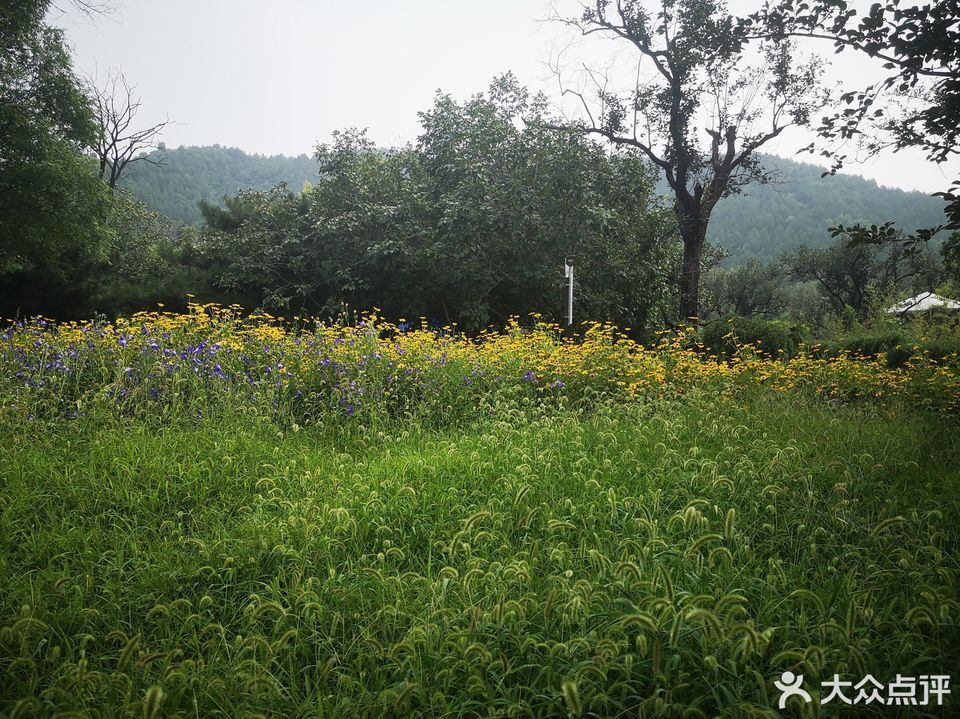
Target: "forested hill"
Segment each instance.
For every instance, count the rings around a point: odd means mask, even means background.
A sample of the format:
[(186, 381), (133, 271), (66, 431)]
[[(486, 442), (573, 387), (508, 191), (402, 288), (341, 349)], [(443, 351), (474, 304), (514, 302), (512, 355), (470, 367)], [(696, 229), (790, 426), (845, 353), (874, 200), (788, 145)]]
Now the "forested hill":
[[(776, 184), (750, 187), (745, 194), (726, 199), (717, 205), (710, 227), (709, 239), (731, 251), (733, 263), (751, 258), (772, 259), (797, 245), (821, 246), (830, 242), (827, 228), (840, 222), (868, 221), (872, 223), (892, 219), (908, 229), (935, 225), (943, 220), (941, 200), (919, 193), (879, 187), (875, 182), (858, 176), (840, 175), (821, 179), (821, 167), (769, 155), (764, 165), (779, 172)], [(135, 163), (128, 167), (122, 183), (142, 200), (175, 219), (189, 224), (201, 221), (198, 200), (217, 201), (244, 188), (266, 189), (284, 180), (294, 191), (318, 177), (315, 159), (305, 154), (297, 157), (252, 155), (238, 149), (216, 145), (204, 147), (184, 147), (156, 152), (165, 164), (159, 168), (147, 163)]]
[(197, 203), (202, 199), (215, 202), (242, 189), (267, 189), (282, 181), (287, 182), (291, 189), (299, 190), (307, 180), (316, 180), (318, 167), (312, 156), (305, 154), (296, 156), (248, 154), (239, 149), (214, 145), (199, 147), (194, 146), (154, 151), (150, 156), (164, 163), (159, 167), (146, 162), (129, 164), (120, 182), (140, 199), (174, 219), (186, 223), (196, 223), (203, 220)]
[(878, 186), (877, 182), (854, 175), (821, 176), (823, 167), (774, 156), (765, 156), (764, 167), (777, 171), (776, 183), (747, 187), (745, 193), (722, 200), (715, 209), (708, 229), (708, 240), (729, 250), (735, 262), (752, 258), (773, 259), (785, 250), (804, 244), (813, 247), (824, 246), (832, 241), (826, 229), (839, 223), (848, 224), (861, 221), (871, 224), (892, 220), (908, 230), (934, 226), (944, 221), (942, 200), (926, 194)]

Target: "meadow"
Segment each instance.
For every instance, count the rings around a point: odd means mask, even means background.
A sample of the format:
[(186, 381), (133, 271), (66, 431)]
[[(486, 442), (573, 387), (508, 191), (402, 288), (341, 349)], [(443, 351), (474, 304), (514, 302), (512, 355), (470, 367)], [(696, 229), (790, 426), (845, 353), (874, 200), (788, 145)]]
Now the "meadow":
[(188, 314), (144, 313), (122, 320), (67, 324), (38, 319), (10, 325), (0, 337), (0, 714), (7, 717), (720, 716), (952, 716), (957, 698), (924, 707), (796, 703), (778, 711), (773, 683), (785, 669), (804, 675), (815, 699), (823, 679), (960, 674), (960, 433), (960, 371), (955, 357), (933, 360), (918, 350), (902, 368), (878, 358), (826, 357), (813, 346), (787, 359), (747, 345), (722, 362), (703, 355), (683, 331), (644, 348), (606, 324), (591, 325), (574, 341), (544, 322), (468, 338), (454, 331), (368, 317), (349, 325), (242, 315), (234, 308), (194, 305)]

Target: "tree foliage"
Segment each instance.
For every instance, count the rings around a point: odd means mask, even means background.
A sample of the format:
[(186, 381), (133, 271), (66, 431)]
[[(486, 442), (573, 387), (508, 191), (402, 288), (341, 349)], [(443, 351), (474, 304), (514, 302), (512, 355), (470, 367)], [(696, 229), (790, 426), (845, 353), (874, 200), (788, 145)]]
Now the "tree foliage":
[(88, 316), (94, 312), (129, 313), (153, 307), (158, 302), (171, 309), (185, 309), (186, 293), (210, 293), (209, 269), (204, 267), (197, 252), (195, 228), (182, 226), (138, 200), (122, 188), (116, 188), (111, 196), (111, 210), (108, 225), (111, 234), (110, 243), (104, 255), (88, 262), (78, 270), (78, 283), (82, 290), (82, 296), (73, 311), (80, 316)]
[(948, 238), (941, 248), (941, 254), (943, 258), (945, 272), (949, 279), (960, 285), (960, 232), (953, 232)]
[(0, 36), (4, 54), (0, 67), (0, 283), (0, 308), (9, 313), (34, 309), (46, 303), (45, 297), (68, 295), (76, 291), (68, 282), (79, 262), (103, 253), (110, 238), (108, 229), (109, 199), (91, 161), (81, 153), (95, 138), (96, 130), (89, 104), (79, 80), (74, 74), (62, 32), (43, 23), (49, 2), (21, 0), (3, 6)]
[(814, 249), (803, 247), (785, 254), (782, 263), (788, 276), (795, 280), (814, 282), (823, 296), (830, 304), (836, 314), (842, 316), (848, 309), (861, 319), (866, 315), (873, 297), (878, 294), (887, 294), (908, 289), (930, 289), (938, 283), (940, 270), (931, 254), (909, 252), (901, 245), (895, 244), (887, 247), (839, 242), (829, 247)]
[[(942, 215), (941, 202), (925, 194), (878, 186), (877, 182), (846, 173), (822, 179), (822, 167), (770, 155), (760, 155), (757, 160), (775, 177), (771, 183), (754, 185), (720, 203), (712, 213), (706, 241), (729, 252), (728, 267), (753, 258), (772, 262), (784, 251), (804, 244), (816, 248), (830, 243), (828, 228), (839, 223), (850, 224), (884, 214), (909, 231), (937, 223)], [(316, 185), (319, 169), (315, 158), (300, 156), (265, 156), (245, 153), (232, 147), (176, 147), (163, 152), (163, 166), (132, 164), (121, 179), (120, 186), (127, 188), (140, 200), (182, 223), (201, 224), (204, 218), (197, 201), (201, 198), (213, 204), (225, 195), (234, 196), (239, 189), (267, 190), (284, 181), (291, 190), (299, 191), (306, 181)], [(670, 188), (662, 177), (655, 186), (656, 194), (670, 193)]]
[(332, 143), (318, 148), (319, 179), (298, 194), (279, 186), (270, 191), (241, 193), (219, 208), (206, 204), (206, 254), (222, 264), (222, 283), (238, 292), (257, 293), (266, 305), (335, 312), (344, 305), (360, 308), (377, 306), (393, 315), (420, 316), (474, 330), (512, 315), (536, 311), (555, 316), (562, 305), (562, 265), (565, 254), (575, 251), (585, 271), (579, 275), (577, 306), (585, 316), (610, 318), (640, 328), (661, 314), (669, 296), (668, 281), (676, 266), (670, 215), (655, 207), (648, 165), (637, 153), (609, 154), (577, 133), (556, 134), (534, 121), (544, 110), (543, 98), (531, 98), (509, 75), (495, 82), (489, 91), (462, 103), (442, 94), (421, 118), (423, 131), (416, 145), (388, 151), (377, 149), (361, 131), (337, 132)]
[(751, 260), (743, 264), (730, 268), (717, 267), (705, 275), (704, 286), (706, 299), (704, 315), (718, 317), (733, 315), (749, 318), (757, 316), (776, 316), (784, 310), (786, 305), (784, 274), (783, 269), (776, 264), (763, 264), (756, 260)]

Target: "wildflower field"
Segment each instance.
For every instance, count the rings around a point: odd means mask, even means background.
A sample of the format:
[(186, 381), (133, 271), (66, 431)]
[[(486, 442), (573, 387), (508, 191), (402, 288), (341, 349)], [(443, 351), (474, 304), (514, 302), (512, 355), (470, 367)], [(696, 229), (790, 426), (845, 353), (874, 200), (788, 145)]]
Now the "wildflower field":
[(665, 335), (657, 346), (641, 347), (608, 325), (591, 325), (575, 340), (542, 322), (468, 338), (454, 331), (387, 324), (372, 314), (350, 326), (242, 315), (234, 308), (193, 305), (187, 314), (144, 313), (111, 322), (60, 324), (40, 319), (9, 324), (0, 335), (0, 717), (117, 717), (896, 716), (956, 716), (956, 691), (924, 706), (886, 706), (882, 699), (778, 704), (773, 683), (786, 669), (804, 676), (815, 701), (822, 680), (960, 675), (960, 366), (956, 357), (934, 360), (917, 351), (904, 367), (890, 368), (884, 358), (826, 357), (815, 346), (779, 359), (747, 345), (722, 362), (703, 355), (685, 333)]

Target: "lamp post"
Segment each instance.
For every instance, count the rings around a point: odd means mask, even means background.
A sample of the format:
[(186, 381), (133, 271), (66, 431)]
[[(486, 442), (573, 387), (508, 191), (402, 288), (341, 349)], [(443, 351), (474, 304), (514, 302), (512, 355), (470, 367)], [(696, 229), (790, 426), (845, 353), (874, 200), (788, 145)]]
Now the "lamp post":
[(574, 281), (574, 264), (575, 254), (568, 254), (565, 259), (565, 276), (568, 280), (567, 313), (567, 327), (573, 327), (573, 303)]

